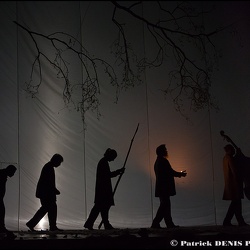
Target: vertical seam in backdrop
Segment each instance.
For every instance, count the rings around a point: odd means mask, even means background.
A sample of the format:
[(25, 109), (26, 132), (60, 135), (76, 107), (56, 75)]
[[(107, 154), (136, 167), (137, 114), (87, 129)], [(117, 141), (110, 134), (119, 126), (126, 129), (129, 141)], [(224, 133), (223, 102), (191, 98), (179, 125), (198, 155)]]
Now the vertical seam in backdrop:
[[(17, 132), (17, 156), (18, 174), (19, 181), (18, 196), (18, 216), (17, 221), (18, 231), (20, 231), (20, 211), (21, 193), (21, 168), (19, 163), (20, 153), (19, 149), (20, 147), (20, 111), (19, 104), (20, 106), (19, 89), (19, 66), (18, 68), (19, 62), (19, 44), (18, 39), (19, 41), (18, 31), (18, 27), (16, 24), (16, 49), (17, 47), (16, 54), (16, 76), (17, 94), (17, 127), (18, 125)], [(16, 1), (16, 19), (17, 23), (19, 21), (18, 14), (18, 1)]]
[[(150, 163), (151, 163), (150, 156), (150, 144), (149, 127), (149, 113), (148, 96), (148, 87), (146, 74), (146, 70), (145, 68), (144, 73), (145, 87), (146, 107), (146, 111), (147, 129), (147, 135), (148, 141), (147, 139), (148, 147), (148, 165), (150, 177), (150, 191), (151, 209), (151, 220), (153, 220), (153, 196), (152, 183), (152, 179)], [(145, 35), (145, 30), (144, 28), (145, 26), (142, 20), (143, 43), (143, 52), (145, 59), (146, 57), (146, 52)], [(142, 3), (142, 18), (143, 16), (144, 12), (143, 5), (143, 1)]]
[[(208, 104), (207, 102), (208, 107), (209, 131), (210, 143), (211, 157), (212, 175), (212, 188), (213, 200), (214, 218), (215, 224), (217, 225), (216, 205), (215, 198), (215, 188), (214, 171), (214, 165), (213, 148), (212, 131), (211, 116), (210, 107), (210, 103), (208, 99)], [(204, 19), (203, 12), (204, 14), (203, 7), (203, 1), (202, 4), (202, 26), (204, 29)], [(206, 54), (204, 55), (206, 68), (208, 68), (207, 63), (207, 61)], [(204, 49), (206, 45), (204, 41)]]

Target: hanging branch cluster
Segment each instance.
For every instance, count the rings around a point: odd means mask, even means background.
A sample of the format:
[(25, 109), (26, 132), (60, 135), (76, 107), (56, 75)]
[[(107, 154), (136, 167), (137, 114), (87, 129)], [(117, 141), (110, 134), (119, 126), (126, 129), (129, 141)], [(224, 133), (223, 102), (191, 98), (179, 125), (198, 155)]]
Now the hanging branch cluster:
[[(99, 116), (99, 110), (98, 108), (100, 104), (98, 97), (100, 91), (99, 86), (99, 77), (98, 66), (102, 65), (102, 67), (109, 78), (112, 85), (116, 85), (118, 88), (118, 83), (116, 74), (112, 66), (105, 60), (91, 56), (88, 52), (77, 39), (69, 34), (62, 32), (56, 32), (50, 35), (46, 35), (32, 31), (17, 22), (14, 22), (28, 33), (34, 43), (36, 50), (35, 58), (32, 64), (30, 78), (29, 82), (26, 82), (26, 91), (34, 98), (38, 92), (40, 87), (43, 82), (42, 63), (43, 60), (48, 63), (56, 70), (56, 74), (58, 78), (62, 78), (64, 82), (63, 99), (66, 105), (73, 104), (77, 111), (80, 111), (84, 122), (85, 113), (89, 110), (96, 111)], [(84, 71), (83, 74), (85, 77), (82, 82), (74, 83), (70, 80), (70, 73), (69, 64), (66, 58), (68, 53), (72, 53), (80, 62)], [(54, 53), (49, 53), (54, 56), (50, 58), (47, 51), (46, 53), (38, 43), (42, 40), (43, 43), (47, 41), (52, 47)], [(34, 74), (38, 68), (38, 82), (34, 81)], [(75, 95), (79, 94), (80, 89), (80, 99), (75, 100)]]
[[(185, 108), (184, 102), (189, 98), (190, 104), (190, 109), (196, 111), (204, 108), (208, 105), (217, 108), (213, 102), (210, 94), (211, 76), (216, 60), (216, 52), (215, 47), (211, 40), (212, 37), (222, 30), (222, 28), (209, 33), (205, 33), (203, 23), (199, 24), (201, 19), (206, 13), (203, 11), (197, 12), (189, 6), (188, 2), (180, 3), (176, 2), (177, 6), (171, 10), (164, 7), (167, 2), (150, 1), (148, 7), (153, 8), (155, 4), (157, 8), (157, 19), (153, 20), (152, 16), (147, 16), (146, 12), (141, 10), (147, 6), (147, 1), (130, 2), (132, 1), (124, 2), (111, 1), (113, 8), (112, 21), (118, 29), (118, 38), (113, 42), (112, 51), (117, 64), (122, 70), (118, 68), (119, 72), (111, 65), (115, 64), (91, 55), (75, 37), (66, 33), (58, 32), (48, 35), (41, 34), (33, 31), (16, 22), (16, 24), (28, 33), (34, 43), (36, 50), (35, 58), (32, 65), (30, 80), (27, 84), (27, 90), (33, 97), (37, 94), (43, 81), (42, 62), (44, 60), (56, 70), (58, 77), (63, 79), (64, 83), (63, 99), (66, 104), (73, 103), (78, 112), (80, 110), (83, 121), (86, 111), (90, 110), (98, 112), (100, 89), (100, 68), (108, 75), (111, 84), (117, 88), (117, 99), (118, 97), (119, 89), (133, 87), (137, 84), (142, 82), (141, 77), (146, 68), (165, 67), (164, 63), (172, 57), (175, 63), (173, 70), (165, 69), (169, 74), (169, 81), (167, 81), (166, 88), (161, 90), (165, 94), (171, 97), (177, 110), (182, 113)], [(151, 59), (146, 57), (140, 58), (133, 49), (131, 44), (128, 39), (126, 27), (124, 20), (120, 20), (120, 12), (127, 14), (126, 17), (135, 22), (139, 22), (144, 24), (145, 29), (151, 37), (153, 41), (150, 46), (156, 55)], [(70, 54), (78, 59), (84, 72), (82, 81), (77, 83), (73, 83), (70, 78), (70, 67), (65, 56)], [(44, 40), (49, 43), (54, 52), (52, 58), (45, 52), (39, 44), (39, 40)], [(39, 81), (34, 83), (34, 72), (38, 69)], [(80, 99), (76, 101), (74, 97), (76, 90), (78, 95), (80, 93)], [(191, 54), (194, 48), (198, 49), (196, 55)], [(116, 76), (122, 74), (120, 82)]]
[[(118, 28), (120, 35), (120, 39), (117, 43), (118, 55), (124, 63), (124, 65), (129, 65), (127, 38), (125, 34), (125, 25), (123, 20), (119, 21), (120, 17), (120, 12), (125, 12), (136, 21), (141, 21), (145, 26), (148, 33), (153, 39), (153, 43), (150, 44), (150, 50), (156, 51), (153, 59), (144, 58), (140, 60), (137, 66), (142, 70), (149, 68), (164, 66), (164, 63), (172, 57), (175, 63), (174, 70), (165, 70), (169, 72), (169, 81), (167, 81), (166, 88), (162, 90), (164, 94), (171, 96), (177, 110), (184, 115), (184, 103), (186, 99), (190, 99), (190, 109), (196, 111), (204, 108), (208, 106), (218, 109), (218, 107), (215, 103), (210, 94), (211, 78), (211, 74), (216, 64), (217, 58), (216, 50), (211, 38), (224, 29), (217, 29), (209, 33), (204, 32), (205, 28), (201, 21), (205, 14), (210, 13), (202, 10), (198, 12), (189, 6), (189, 2), (175, 3), (177, 4), (171, 11), (169, 1), (150, 1), (149, 8), (158, 10), (157, 19), (152, 22), (152, 11), (147, 12), (149, 16), (147, 16), (141, 11), (148, 3), (142, 1), (134, 2), (125, 2), (121, 3), (116, 1), (112, 1), (114, 6), (113, 21)], [(191, 54), (196, 48), (197, 55)]]

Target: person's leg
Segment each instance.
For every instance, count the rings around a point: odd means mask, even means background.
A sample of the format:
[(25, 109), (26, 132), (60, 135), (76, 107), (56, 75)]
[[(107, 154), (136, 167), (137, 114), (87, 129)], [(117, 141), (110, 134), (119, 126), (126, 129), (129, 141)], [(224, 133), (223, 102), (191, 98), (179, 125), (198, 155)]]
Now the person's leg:
[(101, 215), (104, 226), (104, 228), (108, 230), (110, 229), (114, 229), (112, 225), (109, 222), (109, 214), (110, 206), (108, 205), (106, 205), (102, 207), (101, 210)]
[(0, 200), (0, 232), (2, 232), (6, 231), (5, 224), (5, 207), (4, 202), (2, 197)]
[(235, 206), (234, 201), (231, 201), (230, 205), (229, 206), (225, 217), (223, 221), (223, 226), (232, 226), (231, 221), (235, 213)]
[(48, 217), (50, 229), (51, 231), (58, 230), (57, 225), (57, 205), (55, 200), (50, 200), (52, 201), (48, 201), (46, 205), (47, 205), (48, 209)]
[(85, 223), (84, 226), (84, 227), (90, 229), (88, 230), (93, 230), (93, 226), (95, 221), (97, 218), (99, 214), (100, 210), (99, 206), (95, 204), (91, 210), (91, 211), (88, 218)]
[(164, 197), (164, 199), (162, 199), (162, 202), (164, 205), (163, 204), (164, 208), (164, 220), (167, 227), (170, 228), (177, 227), (176, 224), (175, 226), (172, 220), (171, 211), (171, 204), (170, 197)]
[(240, 226), (244, 226), (248, 225), (245, 221), (242, 214), (242, 202), (240, 198), (239, 200), (238, 200), (234, 202), (235, 204), (235, 214), (237, 221), (239, 225)]
[(157, 211), (155, 218), (154, 218), (152, 223), (151, 228), (161, 228), (160, 225), (160, 223), (164, 217), (164, 210), (167, 209), (163, 206), (165, 206), (164, 199), (160, 197), (159, 200), (160, 198), (160, 205)]
[(40, 198), (41, 206), (35, 214), (26, 224), (28, 228), (32, 231), (34, 231), (34, 228), (45, 215), (48, 211), (48, 207), (46, 202), (45, 202), (41, 199)]

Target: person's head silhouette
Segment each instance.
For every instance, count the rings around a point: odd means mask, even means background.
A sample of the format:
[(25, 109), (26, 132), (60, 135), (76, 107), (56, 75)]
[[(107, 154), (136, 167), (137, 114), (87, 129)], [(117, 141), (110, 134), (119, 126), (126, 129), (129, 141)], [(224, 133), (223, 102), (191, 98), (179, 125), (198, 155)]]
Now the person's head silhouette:
[(104, 156), (108, 161), (113, 161), (117, 156), (117, 152), (113, 149), (108, 148), (105, 153)]
[(51, 159), (52, 160), (50, 160), (55, 167), (58, 167), (63, 161), (63, 157), (59, 154), (54, 154)]
[(157, 156), (162, 157), (167, 157), (168, 156), (168, 152), (166, 147), (165, 144), (163, 144), (161, 145), (156, 148), (156, 152)]
[(15, 173), (17, 169), (14, 165), (8, 165), (6, 168), (7, 175), (10, 177), (12, 177)]

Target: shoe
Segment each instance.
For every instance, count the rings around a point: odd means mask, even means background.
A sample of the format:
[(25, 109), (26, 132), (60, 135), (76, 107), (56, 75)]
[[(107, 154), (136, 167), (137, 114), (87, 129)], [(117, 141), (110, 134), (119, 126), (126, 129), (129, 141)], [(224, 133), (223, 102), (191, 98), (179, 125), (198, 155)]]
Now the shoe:
[(29, 229), (30, 231), (34, 232), (37, 231), (33, 228), (35, 227), (32, 227), (27, 221), (26, 225)]
[(159, 225), (161, 224), (154, 224), (154, 222), (151, 226), (151, 228), (156, 229), (161, 229), (163, 228)]
[(232, 222), (223, 222), (223, 227), (233, 227), (235, 225), (231, 224), (231, 223)]
[(0, 228), (0, 233), (8, 233), (9, 231), (4, 227), (2, 228)]
[(7, 235), (7, 239), (13, 240), (17, 237), (13, 232), (9, 231), (5, 234)]
[(94, 230), (93, 227), (93, 225), (91, 225), (86, 222), (85, 221), (84, 228), (85, 228), (89, 230)]
[(114, 229), (112, 225), (111, 224), (107, 224), (105, 225), (104, 226), (105, 230), (110, 230)]
[(92, 226), (83, 225), (85, 226), (83, 227), (89, 230), (94, 230)]
[(167, 226), (167, 228), (179, 228), (181, 226), (177, 225), (173, 225), (175, 224)]
[(52, 227), (52, 229), (51, 227), (49, 231), (65, 231), (62, 229), (60, 229), (56, 227)]

